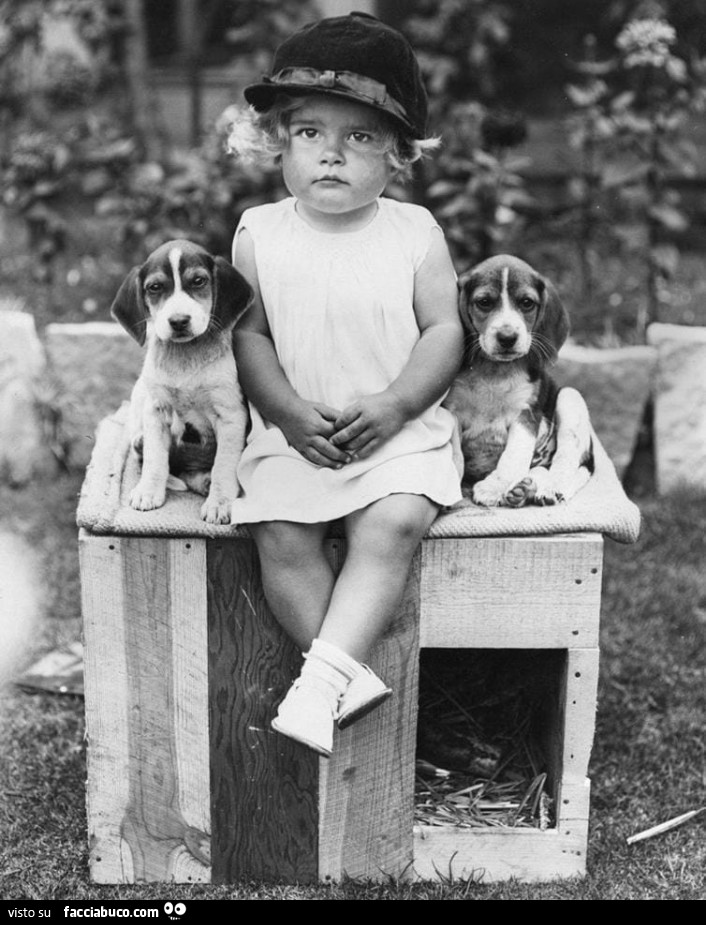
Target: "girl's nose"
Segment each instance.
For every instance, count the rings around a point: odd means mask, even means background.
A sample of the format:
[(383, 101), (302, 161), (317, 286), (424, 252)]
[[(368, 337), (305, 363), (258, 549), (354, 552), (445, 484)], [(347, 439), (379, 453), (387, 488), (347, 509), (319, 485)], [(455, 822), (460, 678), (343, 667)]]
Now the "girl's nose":
[(325, 141), (321, 155), (321, 159), (322, 163), (331, 164), (335, 164), (342, 163), (344, 160), (342, 143), (337, 139), (328, 137)]

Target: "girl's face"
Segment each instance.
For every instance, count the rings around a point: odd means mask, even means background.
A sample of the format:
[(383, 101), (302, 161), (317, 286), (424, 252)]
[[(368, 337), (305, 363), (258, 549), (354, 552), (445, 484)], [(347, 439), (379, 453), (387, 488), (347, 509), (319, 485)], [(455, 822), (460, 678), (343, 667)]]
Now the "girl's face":
[(289, 142), (282, 155), (283, 179), (290, 193), (297, 198), (299, 213), (314, 226), (323, 230), (352, 230), (363, 226), (375, 215), (377, 198), (383, 191), (393, 171), (385, 154), (389, 147), (390, 133), (382, 120), (370, 107), (350, 101), (324, 96), (306, 98), (303, 105), (292, 113), (289, 129)]

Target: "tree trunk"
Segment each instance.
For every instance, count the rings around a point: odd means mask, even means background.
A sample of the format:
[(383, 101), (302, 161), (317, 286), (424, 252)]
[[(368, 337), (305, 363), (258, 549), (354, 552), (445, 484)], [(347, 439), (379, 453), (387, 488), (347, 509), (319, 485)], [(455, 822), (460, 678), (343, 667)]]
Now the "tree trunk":
[(178, 0), (178, 23), (180, 56), (187, 76), (190, 98), (190, 144), (195, 147), (199, 144), (201, 135), (203, 104), (201, 70), (202, 49), (204, 33), (202, 18), (204, 13), (198, 9), (197, 0)]
[(132, 123), (136, 134), (148, 160), (159, 160), (163, 158), (164, 149), (158, 128), (158, 107), (149, 79), (146, 28), (143, 6), (143, 0), (126, 0), (125, 7), (128, 23), (128, 33), (125, 45), (125, 64)]

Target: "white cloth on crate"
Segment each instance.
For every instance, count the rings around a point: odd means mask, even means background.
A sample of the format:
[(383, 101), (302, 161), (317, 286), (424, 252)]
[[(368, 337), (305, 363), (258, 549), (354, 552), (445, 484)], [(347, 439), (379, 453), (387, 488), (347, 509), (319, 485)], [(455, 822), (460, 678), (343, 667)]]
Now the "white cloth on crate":
[[(300, 218), (293, 197), (245, 211), (235, 233), (247, 228), (253, 240), (259, 287), (278, 359), (291, 385), (302, 398), (326, 404), (340, 411), (358, 398), (384, 390), (401, 372), (420, 336), (413, 305), (415, 274), (429, 250), (432, 235), (442, 233), (431, 214), (423, 207), (381, 198), (374, 218), (361, 230), (340, 234), (317, 231)], [(366, 459), (356, 460), (337, 470), (313, 465), (288, 443), (281, 430), (264, 419), (251, 405), (252, 428), (238, 471), (243, 493), (233, 506), (232, 523), (284, 520), (305, 523), (330, 522), (394, 493), (423, 494), (439, 505), (450, 505), (462, 499), (450, 442), (455, 422), (439, 400)]]

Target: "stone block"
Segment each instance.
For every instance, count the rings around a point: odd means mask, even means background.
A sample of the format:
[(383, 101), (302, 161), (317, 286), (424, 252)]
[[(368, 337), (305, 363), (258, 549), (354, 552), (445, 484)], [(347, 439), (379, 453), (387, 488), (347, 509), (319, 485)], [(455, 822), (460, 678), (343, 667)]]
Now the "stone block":
[(657, 351), (658, 360), (655, 380), (654, 425), (657, 489), (660, 494), (665, 494), (680, 488), (706, 490), (706, 327), (659, 324), (655, 323), (648, 328), (648, 341)]
[(24, 485), (37, 476), (53, 473), (57, 467), (57, 458), (52, 450), (54, 413), (50, 403), (46, 369), (45, 352), (37, 335), (33, 315), (16, 309), (19, 303), (13, 302), (8, 309), (0, 305), (4, 335), (0, 340), (0, 479), (14, 486)]
[(588, 406), (593, 426), (613, 463), (619, 476), (623, 478), (632, 459), (644, 414), (650, 395), (657, 362), (657, 351), (651, 346), (638, 346), (609, 349), (584, 347), (569, 343), (562, 348), (554, 373), (559, 385), (575, 387), (583, 396)]
[(89, 461), (95, 442), (95, 435), (98, 424), (107, 415), (115, 411), (129, 396), (142, 367), (144, 356), (140, 348), (118, 324), (110, 322), (90, 322), (74, 324), (51, 324), (45, 329), (46, 348), (50, 366), (58, 387), (57, 403), (60, 414), (62, 441), (66, 448), (68, 466), (77, 468), (84, 467)]
[(0, 689), (7, 683), (15, 679), (18, 669), (22, 667), (36, 640), (43, 605), (41, 564), (37, 552), (17, 531), (0, 528), (0, 615), (2, 619), (2, 644), (0, 648)]

